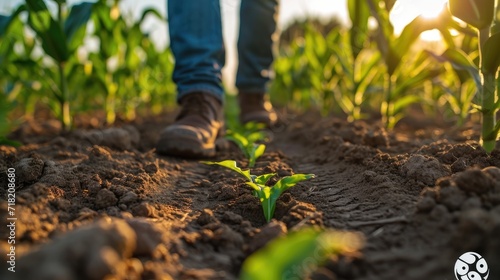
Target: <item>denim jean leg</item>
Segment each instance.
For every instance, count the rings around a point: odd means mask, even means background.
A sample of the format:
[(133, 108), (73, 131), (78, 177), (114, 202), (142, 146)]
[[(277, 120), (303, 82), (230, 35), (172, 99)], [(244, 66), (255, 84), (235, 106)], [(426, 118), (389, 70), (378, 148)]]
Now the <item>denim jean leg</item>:
[(175, 66), (173, 76), (173, 80), (176, 84), (178, 93), (177, 98), (179, 100), (187, 94), (202, 91), (215, 95), (219, 100), (223, 101), (223, 94), (221, 70), (225, 63), (225, 50), (223, 42), (220, 5), (219, 0), (167, 0), (168, 12), (168, 18), (170, 38), (170, 44), (175, 60)]
[(273, 47), (278, 35), (276, 25), (279, 7), (279, 0), (242, 0), (240, 10), (240, 24), (238, 44), (237, 43), (239, 64), (236, 79), (236, 86), (240, 92), (247, 93), (264, 93), (266, 90), (266, 85), (270, 78), (272, 72), (271, 67), (273, 60)]

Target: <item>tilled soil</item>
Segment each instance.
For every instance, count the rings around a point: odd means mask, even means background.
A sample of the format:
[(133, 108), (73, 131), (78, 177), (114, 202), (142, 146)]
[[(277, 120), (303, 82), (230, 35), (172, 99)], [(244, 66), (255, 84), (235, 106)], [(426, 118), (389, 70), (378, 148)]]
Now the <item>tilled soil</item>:
[[(455, 279), (454, 266), (459, 255), (469, 251), (480, 253), (490, 265), (490, 279), (500, 279), (500, 155), (498, 148), (489, 156), (474, 140), (477, 136), (472, 128), (453, 130), (431, 126), (417, 130), (418, 125), (404, 124), (392, 132), (387, 132), (376, 123), (359, 121), (351, 123), (332, 117), (323, 118), (313, 113), (284, 117), (282, 125), (270, 132), (272, 141), (252, 172), (256, 174), (275, 172), (278, 178), (296, 173), (315, 173), (317, 178), (300, 183), (282, 196), (278, 202), (274, 220), (266, 225), (258, 199), (254, 197), (241, 179), (226, 170), (202, 164), (198, 161), (158, 156), (153, 149), (160, 130), (168, 123), (168, 118), (142, 120), (132, 124), (102, 129), (81, 129), (61, 135), (53, 122), (25, 124), (14, 136), (25, 144), (18, 148), (0, 146), (1, 221), (7, 221), (7, 168), (16, 168), (16, 273), (7, 272), (8, 231), (1, 230), (0, 253), (2, 260), (0, 279), (236, 279), (244, 259), (273, 239), (300, 228), (314, 225), (327, 228), (358, 231), (365, 235), (366, 244), (359, 257), (332, 258), (311, 278), (316, 279)], [(235, 146), (221, 141), (217, 160), (234, 159), (244, 168), (247, 162)]]

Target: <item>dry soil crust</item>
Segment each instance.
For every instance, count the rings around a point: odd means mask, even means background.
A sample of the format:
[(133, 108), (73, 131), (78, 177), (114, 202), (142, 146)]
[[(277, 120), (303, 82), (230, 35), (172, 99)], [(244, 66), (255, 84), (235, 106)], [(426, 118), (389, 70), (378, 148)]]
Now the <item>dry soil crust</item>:
[[(6, 197), (6, 169), (13, 166), (16, 170), (17, 190), (16, 274), (8, 272), (6, 265), (8, 231), (1, 230), (0, 256), (3, 260), (0, 279), (154, 279), (236, 279), (244, 259), (272, 239), (298, 228), (311, 225), (360, 231), (366, 235), (367, 243), (358, 259), (339, 258), (330, 260), (311, 278), (316, 279), (454, 279), (454, 262), (463, 252), (474, 251), (482, 254), (490, 265), (492, 279), (500, 277), (500, 156), (498, 149), (488, 156), (471, 138), (473, 134), (469, 128), (452, 132), (436, 129), (412, 130), (411, 126), (388, 133), (377, 125), (363, 122), (348, 123), (335, 118), (321, 118), (313, 113), (297, 117), (287, 116), (282, 127), (271, 132), (273, 140), (253, 171), (257, 174), (275, 172), (281, 177), (294, 173), (316, 173), (317, 179), (304, 182), (293, 188), (279, 200), (274, 221), (266, 225), (258, 201), (239, 179), (230, 172), (191, 161), (155, 155), (153, 148), (159, 132), (166, 123), (156, 120), (146, 120), (127, 126), (104, 129), (78, 130), (69, 134), (56, 136), (57, 128), (50, 124), (24, 126), (15, 136), (25, 144), (19, 148), (0, 147), (0, 196)], [(235, 147), (223, 143), (217, 159), (236, 159), (245, 167), (245, 160)], [(0, 221), (6, 221), (7, 202), (1, 200)]]

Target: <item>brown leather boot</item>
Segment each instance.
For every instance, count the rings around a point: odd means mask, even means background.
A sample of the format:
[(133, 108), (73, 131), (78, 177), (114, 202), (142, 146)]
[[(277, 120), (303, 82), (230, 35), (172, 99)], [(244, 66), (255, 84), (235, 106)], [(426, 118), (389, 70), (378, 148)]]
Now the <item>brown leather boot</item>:
[(265, 93), (243, 93), (239, 92), (238, 98), (240, 109), (240, 122), (243, 123), (251, 122), (264, 123), (267, 127), (271, 127), (276, 123), (277, 119), (277, 114), (273, 109), (271, 103), (267, 99)]
[(187, 95), (180, 100), (180, 104), (182, 108), (174, 123), (166, 128), (161, 132), (157, 147), (157, 152), (161, 154), (170, 155), (188, 158), (193, 158), (214, 157), (216, 152), (215, 143), (217, 136), (223, 125), (223, 112), (222, 103), (215, 97), (210, 94), (204, 93), (192, 93)]

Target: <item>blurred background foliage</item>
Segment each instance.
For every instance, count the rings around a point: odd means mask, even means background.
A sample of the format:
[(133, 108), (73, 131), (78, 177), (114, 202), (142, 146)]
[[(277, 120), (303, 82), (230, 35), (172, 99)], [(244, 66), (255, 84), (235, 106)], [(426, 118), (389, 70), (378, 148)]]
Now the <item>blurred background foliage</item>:
[[(175, 106), (175, 86), (171, 79), (174, 60), (168, 47), (159, 48), (148, 34), (143, 32), (141, 26), (147, 17), (162, 17), (161, 13), (153, 9), (145, 9), (138, 19), (121, 11), (118, 7), (120, 0), (89, 2), (85, 2), (70, 7), (63, 1), (57, 1), (61, 14), (38, 9), (39, 0), (29, 0), (10, 15), (0, 16), (0, 99), (2, 105), (0, 117), (0, 135), (5, 136), (17, 122), (31, 119), (35, 116), (36, 110), (50, 110), (55, 117), (60, 116), (62, 108), (59, 104), (58, 96), (63, 90), (61, 84), (63, 77), (67, 80), (68, 94), (65, 98), (70, 104), (71, 118), (82, 113), (91, 113), (97, 110), (104, 111), (106, 122), (109, 126), (114, 123), (118, 115), (121, 119), (129, 121), (134, 120), (138, 113), (151, 113), (156, 114)], [(43, 34), (43, 27), (31, 22), (31, 17), (45, 19), (46, 14), (50, 15), (54, 21), (63, 26), (64, 31), (78, 20), (83, 21), (78, 30), (82, 37), (75, 50), (61, 61), (50, 52), (61, 53), (64, 45), (45, 45), (51, 35), (60, 44), (57, 31), (47, 27), (48, 34)], [(84, 4), (91, 4), (91, 16), (86, 19), (78, 7)], [(64, 66), (62, 76), (58, 73), (60, 64)]]

